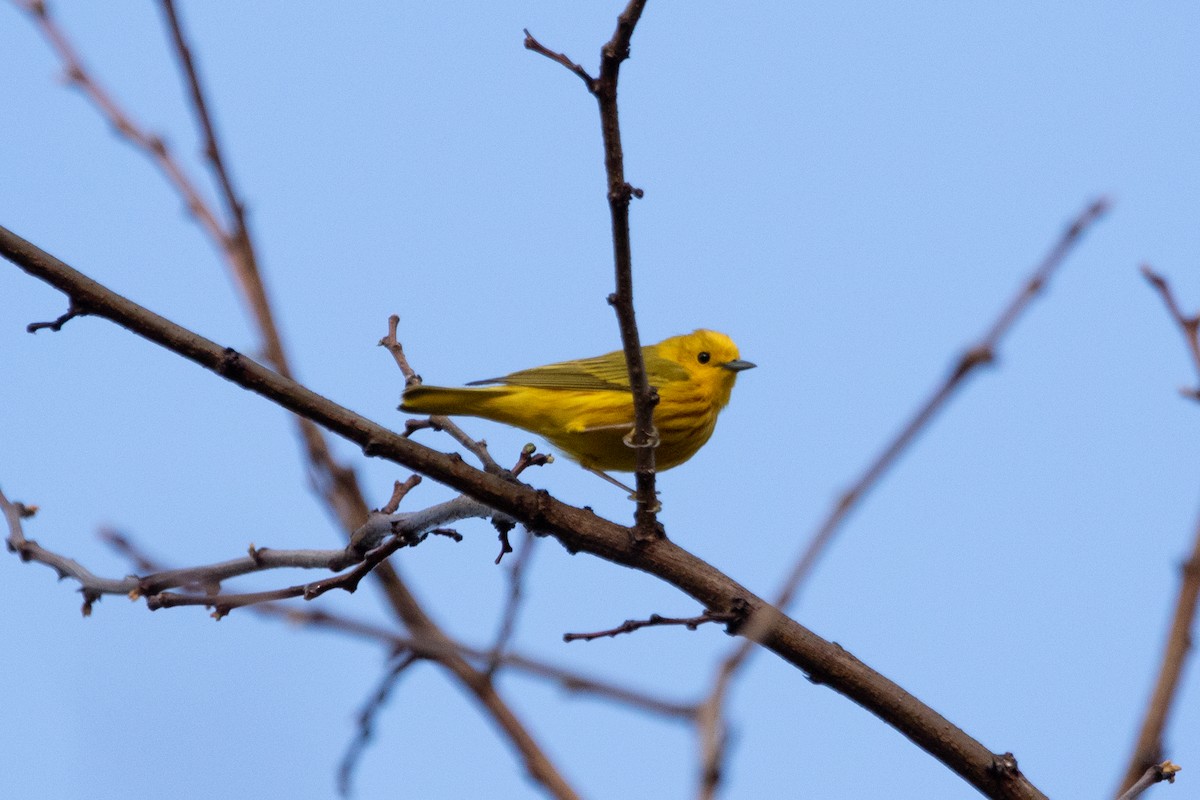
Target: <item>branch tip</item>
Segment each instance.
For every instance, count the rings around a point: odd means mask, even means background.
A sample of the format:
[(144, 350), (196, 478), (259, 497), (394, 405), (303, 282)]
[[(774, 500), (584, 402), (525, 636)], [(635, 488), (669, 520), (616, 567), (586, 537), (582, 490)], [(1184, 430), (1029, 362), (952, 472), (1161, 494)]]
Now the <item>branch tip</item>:
[(53, 321), (47, 322), (39, 322), (31, 323), (26, 326), (26, 331), (31, 334), (35, 334), (40, 330), (47, 329), (53, 332), (59, 332), (67, 322), (77, 317), (86, 316), (88, 311), (72, 300), (66, 312)]

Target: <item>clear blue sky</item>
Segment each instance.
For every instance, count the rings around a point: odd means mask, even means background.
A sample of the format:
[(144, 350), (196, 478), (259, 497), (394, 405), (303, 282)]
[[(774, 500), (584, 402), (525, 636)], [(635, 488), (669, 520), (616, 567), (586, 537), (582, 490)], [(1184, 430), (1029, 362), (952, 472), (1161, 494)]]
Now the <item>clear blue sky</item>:
[[(1186, 307), (1200, 307), (1200, 8), (1193, 3), (745, 4), (650, 1), (620, 84), (628, 178), (647, 193), (632, 209), (637, 308), (646, 341), (706, 326), (728, 332), (760, 369), (744, 374), (709, 446), (660, 482), (670, 536), (758, 592), (770, 593), (829, 505), (996, 313), (1067, 222), (1090, 198), (1107, 193), (1115, 204), (1004, 346), (996, 367), (976, 377), (854, 517), (804, 592), (797, 619), (882, 671), (996, 751), (1008, 751), (1050, 797), (1106, 797), (1115, 785), (1148, 694), (1196, 514), (1200, 409), (1175, 391), (1195, 381), (1177, 334), (1136, 269), (1147, 261), (1170, 276)], [(522, 48), (522, 27), (593, 70), (621, 3), (276, 5), (182, 2), (235, 177), (247, 198), (271, 290), (301, 376), (314, 390), (395, 427), (401, 379), (377, 342), (394, 312), (413, 363), (429, 382), (454, 383), (619, 346), (610, 307), (611, 258), (596, 108), (574, 76)], [(382, 671), (379, 648), (235, 614), (216, 624), (201, 609), (154, 612), (111, 596), (81, 620), (74, 586), (13, 558), (0, 559), (0, 765), (11, 797), (329, 797), (356, 710)], [(42, 508), (27, 534), (107, 575), (132, 569), (95, 538), (100, 525), (116, 526), (174, 565), (219, 561), (258, 546), (335, 546), (339, 534), (309, 493), (288, 419), (267, 403), (100, 320), (75, 320), (62, 334), (25, 335), (24, 324), (62, 313), (61, 295), (0, 264), (0, 488)], [(0, 1), (0, 223), (151, 309), (227, 345), (248, 350), (253, 340), (222, 267), (170, 189), (59, 77), (55, 58), (24, 15)], [(734, 748), (724, 797), (973, 797), (970, 787), (874, 717), (767, 654), (758, 655), (733, 698)], [(718, 630), (650, 630), (613, 640), (563, 645), (559, 635), (646, 616), (698, 614), (696, 604), (664, 584), (544, 541), (537, 552), (516, 644), (523, 651), (683, 700), (698, 696), (730, 640)], [(358, 773), (359, 797), (530, 797), (538, 794), (468, 698), (427, 664), (401, 683)], [(580, 791), (588, 797), (692, 797), (696, 746), (688, 728), (561, 692), (512, 675), (501, 686)], [(199, 171), (198, 143), (154, 3), (56, 4), (55, 10), (98, 77)], [(489, 525), (462, 524), (465, 542), (431, 541), (396, 562), (447, 629), (475, 644), (491, 640), (506, 587)], [(1189, 669), (1167, 745), (1185, 772), (1154, 796), (1185, 797), (1200, 765), (1196, 669)], [(563, 460), (527, 476), (563, 498), (625, 521), (631, 512), (622, 496)], [(404, 473), (339, 444), (377, 506)], [(509, 462), (530, 435), (474, 420), (467, 427)], [(329, 607), (382, 622), (378, 593), (370, 588)], [(449, 494), (428, 482), (407, 502), (433, 504)], [(275, 575), (240, 585), (269, 587), (297, 577)]]

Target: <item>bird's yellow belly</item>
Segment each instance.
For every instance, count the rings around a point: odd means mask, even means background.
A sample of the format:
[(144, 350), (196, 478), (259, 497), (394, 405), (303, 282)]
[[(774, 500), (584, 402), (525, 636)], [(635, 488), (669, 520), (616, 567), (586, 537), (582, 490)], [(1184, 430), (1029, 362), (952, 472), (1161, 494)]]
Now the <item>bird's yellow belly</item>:
[[(525, 390), (521, 395), (496, 396), (489, 404), (488, 416), (541, 435), (567, 456), (592, 469), (631, 472), (636, 469), (637, 450), (625, 442), (633, 427), (633, 406), (631, 397), (623, 392), (578, 392), (567, 390)], [(669, 469), (687, 461), (709, 439), (715, 426), (716, 410), (701, 398), (682, 397), (665, 392), (655, 410), (654, 421), (659, 440), (655, 459), (657, 471)]]

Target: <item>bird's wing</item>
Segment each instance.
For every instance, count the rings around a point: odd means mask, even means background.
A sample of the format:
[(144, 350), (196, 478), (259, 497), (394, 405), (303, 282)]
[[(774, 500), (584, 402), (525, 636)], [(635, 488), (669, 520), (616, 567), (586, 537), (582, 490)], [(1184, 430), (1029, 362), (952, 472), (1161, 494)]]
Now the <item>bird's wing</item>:
[[(516, 386), (578, 390), (630, 391), (629, 377), (623, 351), (617, 351), (592, 358), (557, 363), (515, 372), (502, 377), (473, 382), (467, 385), (498, 384)], [(688, 373), (681, 365), (657, 354), (651, 346), (643, 348), (643, 357), (651, 385), (660, 386), (664, 383), (688, 379)]]

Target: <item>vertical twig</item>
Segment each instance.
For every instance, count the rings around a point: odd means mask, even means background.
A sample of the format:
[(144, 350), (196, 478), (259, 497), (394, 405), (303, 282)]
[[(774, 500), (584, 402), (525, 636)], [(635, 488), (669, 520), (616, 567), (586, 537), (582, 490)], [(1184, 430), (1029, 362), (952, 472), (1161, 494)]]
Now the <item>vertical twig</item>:
[[(1149, 768), (1161, 761), (1164, 749), (1163, 736), (1192, 643), (1192, 633), (1200, 591), (1200, 518), (1197, 518), (1191, 555), (1181, 567), (1181, 581), (1158, 675), (1121, 783), (1121, 789), (1130, 790)], [(1166, 279), (1145, 265), (1141, 272), (1159, 294), (1170, 316), (1180, 329), (1196, 372), (1200, 377), (1200, 315), (1184, 315)], [(1200, 390), (1182, 390), (1183, 395), (1196, 399)]]
[(537, 545), (537, 539), (526, 527), (517, 557), (509, 567), (508, 576), (509, 589), (496, 638), (490, 652), (487, 667), (487, 674), (494, 675), (496, 671), (503, 663), (503, 658), (516, 629), (516, 623), (524, 595), (524, 577)]
[(631, 0), (620, 15), (613, 36), (602, 48), (599, 76), (594, 78), (563, 54), (546, 49), (526, 30), (525, 47), (558, 62), (581, 78), (598, 103), (600, 113), (614, 256), (616, 290), (607, 298), (617, 315), (633, 396), (635, 426), (628, 444), (637, 449), (635, 535), (643, 540), (660, 534), (657, 518), (658, 503), (655, 487), (655, 466), (654, 451), (658, 441), (653, 422), (653, 410), (658, 401), (657, 391), (650, 385), (644, 363), (634, 309), (629, 214), (630, 199), (642, 196), (641, 190), (633, 187), (625, 179), (617, 97), (620, 66), (630, 56), (630, 42), (647, 0)]
[[(193, 111), (204, 141), (204, 152), (217, 184), (228, 221), (221, 223), (218, 231), (210, 231), (210, 236), (220, 248), (261, 337), (260, 349), (271, 366), (286, 377), (295, 378), (291, 363), (277, 325), (263, 275), (260, 269), (256, 246), (246, 220), (245, 204), (235, 186), (218, 140), (214, 124), (191, 49), (172, 0), (161, 0), (165, 19), (180, 68), (185, 80)], [(296, 420), (313, 484), (347, 531), (354, 531), (365, 518), (368, 508), (353, 470), (335, 459), (319, 427), (298, 415)], [(208, 215), (219, 216), (210, 210)]]
[(388, 701), (403, 675), (421, 657), (415, 653), (400, 651), (395, 657), (377, 686), (356, 716), (357, 730), (355, 737), (347, 748), (339, 765), (337, 776), (338, 794), (343, 797), (349, 797), (352, 793), (354, 774), (362, 755), (374, 736), (376, 718)]
[(631, 198), (640, 195), (625, 179), (617, 96), (620, 65), (629, 57), (631, 37), (644, 8), (646, 0), (632, 0), (620, 16), (612, 38), (602, 47), (600, 73), (592, 88), (600, 113), (612, 231), (616, 290), (609, 298), (617, 316), (634, 399), (635, 426), (631, 444), (637, 449), (635, 528), (643, 538), (653, 536), (656, 528), (655, 447), (658, 438), (653, 425), (653, 410), (658, 401), (657, 392), (649, 384), (642, 355), (634, 307), (629, 212)]

